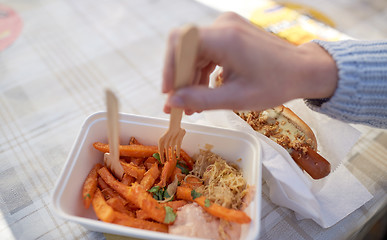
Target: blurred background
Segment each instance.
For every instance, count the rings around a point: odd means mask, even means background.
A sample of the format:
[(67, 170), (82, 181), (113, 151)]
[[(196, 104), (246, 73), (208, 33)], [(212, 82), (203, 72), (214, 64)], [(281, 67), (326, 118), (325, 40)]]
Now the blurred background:
[[(0, 239), (62, 239), (54, 236), (67, 236), (71, 239), (97, 239), (101, 234), (87, 232), (75, 224), (66, 223), (53, 217), (51, 212), (50, 193), (54, 183), (64, 163), (71, 146), (85, 117), (106, 107), (101, 96), (105, 85), (115, 86), (121, 100), (123, 112), (158, 117), (165, 117), (161, 111), (163, 102), (159, 90), (165, 43), (169, 30), (188, 21), (195, 21), (199, 24), (210, 24), (219, 12), (206, 8), (190, 0), (109, 0), (0, 0), (0, 4), (15, 10), (10, 21), (5, 21), (7, 15), (0, 10), (0, 34), (0, 69)], [(387, 0), (274, 0), (288, 7), (312, 16), (351, 37), (364, 40), (387, 39)], [(297, 229), (305, 235), (312, 229), (316, 240), (334, 235), (331, 239), (339, 239), (338, 232), (352, 240), (383, 239), (387, 221), (385, 208), (374, 207), (385, 198), (386, 182), (372, 182), (371, 189), (380, 194), (348, 218), (327, 230), (322, 230), (311, 223), (303, 225), (308, 231)], [(296, 221), (291, 212), (267, 204), (267, 212), (273, 212), (280, 222), (266, 221), (267, 235), (267, 239), (276, 239), (275, 225), (284, 233), (283, 229), (291, 230)], [(239, 10), (251, 10), (251, 6), (265, 0), (195, 0), (219, 10)], [(355, 217), (360, 222), (370, 219), (366, 225), (353, 235), (346, 230), (356, 224)], [(14, 33), (13, 38), (5, 42), (9, 33)], [(14, 32), (5, 31), (8, 23)]]
[[(387, 38), (387, 28), (386, 24), (387, 20), (387, 0), (272, 0), (275, 2), (280, 3), (290, 8), (298, 10), (299, 12), (308, 14), (346, 34), (354, 38), (371, 40)], [(262, 2), (266, 0), (241, 0), (237, 2), (232, 0), (196, 0), (206, 5), (209, 5), (220, 10), (237, 10), (237, 12), (246, 12), (248, 11), (259, 2)]]
[(331, 22), (335, 28), (342, 32), (343, 32), (352, 37), (362, 39), (366, 39), (370, 40), (387, 38), (387, 0), (276, 0), (276, 2), (287, 4), (294, 7), (304, 7), (304, 11), (308, 11), (311, 8), (326, 16)]

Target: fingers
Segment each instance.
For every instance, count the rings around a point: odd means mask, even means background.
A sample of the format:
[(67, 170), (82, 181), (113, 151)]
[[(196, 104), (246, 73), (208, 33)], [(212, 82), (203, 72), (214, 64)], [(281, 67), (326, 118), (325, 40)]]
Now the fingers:
[[(195, 110), (188, 108), (184, 108), (184, 111), (186, 115), (191, 115), (195, 113), (199, 113), (203, 111), (201, 110)], [(172, 113), (171, 112), (171, 106), (166, 104), (165, 103), (163, 111), (168, 114)]]
[[(162, 89), (162, 93), (168, 93), (174, 90), (175, 60), (176, 47), (178, 39), (181, 33), (181, 29), (176, 29), (171, 31), (168, 41), (167, 48), (165, 56), (163, 74)], [(194, 75), (194, 79), (193, 84), (208, 84), (208, 77), (215, 68), (219, 61), (214, 61), (211, 59), (223, 59), (220, 57), (216, 57), (220, 54), (213, 54), (215, 55), (210, 54), (205, 54), (211, 57), (202, 57), (198, 56), (195, 66), (195, 70), (192, 74)], [(199, 44), (199, 49), (201, 48), (202, 40)], [(199, 29), (199, 31), (208, 31), (203, 29)], [(215, 39), (212, 40), (216, 41)]]
[[(168, 93), (174, 89), (175, 67), (176, 67), (175, 60), (176, 49), (177, 43), (181, 33), (182, 33), (182, 29), (176, 29), (172, 30), (169, 36), (165, 57), (163, 73), (162, 90), (163, 93)], [(216, 64), (209, 59), (203, 59), (196, 58), (195, 69), (193, 73), (193, 84), (197, 84), (208, 83), (208, 79), (207, 81), (202, 80), (206, 77), (208, 77), (211, 72), (215, 69)]]
[[(166, 103), (164, 110), (168, 111), (172, 107), (182, 108), (186, 110), (186, 113), (198, 112), (200, 111), (214, 109), (241, 109), (246, 103), (244, 102), (246, 98), (246, 90), (241, 89), (238, 83), (231, 83), (215, 89), (213, 89), (203, 86), (195, 86), (183, 88), (179, 90), (174, 94), (169, 96)], [(243, 95), (240, 93), (244, 93)]]
[(202, 27), (200, 30), (201, 42), (199, 54), (202, 58), (209, 58), (214, 62), (219, 65), (224, 62), (229, 61), (234, 52), (239, 50), (243, 45), (242, 41), (244, 36), (246, 32), (252, 31), (256, 31), (258, 29), (244, 18), (235, 13), (231, 12), (227, 12), (219, 16), (214, 22), (211, 26), (206, 27)]
[[(172, 31), (169, 38), (163, 74), (162, 93), (170, 93), (164, 108), (164, 112), (169, 113), (171, 107), (185, 108), (186, 115), (194, 112), (211, 109), (228, 109), (239, 110), (249, 108), (255, 106), (262, 106), (267, 104), (255, 104), (250, 101), (257, 100), (256, 91), (263, 91), (262, 84), (253, 84), (264, 79), (267, 83), (273, 74), (267, 74), (266, 71), (271, 70), (267, 66), (276, 66), (267, 60), (267, 56), (274, 56), (270, 54), (265, 55), (269, 46), (273, 45), (273, 36), (263, 30), (258, 28), (250, 23), (245, 19), (234, 13), (225, 13), (220, 16), (212, 25), (199, 28), (199, 47), (195, 69), (193, 74), (195, 86), (184, 88), (174, 92), (173, 86), (175, 65), (175, 48), (181, 31), (178, 29)], [(208, 89), (209, 76), (217, 64), (224, 68), (224, 85), (216, 89)], [(275, 49), (281, 49), (279, 45)], [(259, 78), (260, 74), (265, 78)], [(256, 58), (260, 55), (260, 59)], [(250, 87), (245, 84), (250, 84)]]

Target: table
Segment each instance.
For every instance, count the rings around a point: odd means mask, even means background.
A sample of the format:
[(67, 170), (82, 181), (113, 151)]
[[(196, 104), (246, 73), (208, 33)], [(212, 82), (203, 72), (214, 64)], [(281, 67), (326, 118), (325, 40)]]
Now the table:
[[(76, 224), (58, 218), (53, 214), (50, 195), (72, 145), (85, 118), (96, 111), (105, 111), (104, 92), (105, 87), (111, 87), (121, 100), (121, 112), (168, 118), (161, 110), (165, 97), (160, 92), (161, 74), (167, 37), (170, 30), (185, 23), (210, 24), (220, 13), (212, 8), (191, 0), (133, 0), (129, 1), (71, 0), (12, 1), (8, 0), (0, 3), (15, 10), (22, 20), (23, 26), (21, 33), (12, 44), (0, 52), (0, 233), (1, 239), (105, 239), (102, 233), (91, 232)], [(374, 195), (373, 199), (338, 223), (325, 230), (311, 220), (298, 221), (292, 211), (277, 206), (270, 202), (267, 185), (263, 183), (263, 194), (261, 228), (261, 239), (357, 239), (358, 233), (374, 216), (382, 211), (386, 204), (387, 140), (387, 131), (361, 126), (355, 126), (364, 134), (348, 156), (349, 160), (346, 166), (366, 187)], [(106, 235), (109, 240), (115, 237)]]

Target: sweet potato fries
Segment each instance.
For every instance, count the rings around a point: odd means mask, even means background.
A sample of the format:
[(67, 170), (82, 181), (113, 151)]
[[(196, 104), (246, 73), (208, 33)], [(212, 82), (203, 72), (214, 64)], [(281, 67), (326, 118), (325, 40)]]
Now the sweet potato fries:
[[(133, 136), (127, 145), (120, 145), (120, 162), (124, 169), (125, 173), (121, 181), (115, 178), (108, 168), (100, 164), (96, 164), (91, 170), (84, 182), (82, 195), (84, 207), (88, 209), (91, 204), (99, 220), (131, 227), (162, 232), (168, 232), (168, 226), (175, 221), (177, 209), (191, 202), (196, 202), (212, 215), (230, 221), (241, 223), (248, 223), (252, 220), (242, 211), (224, 208), (214, 203), (209, 203), (205, 197), (195, 195), (195, 187), (203, 183), (197, 180), (186, 176), (192, 169), (194, 161), (186, 152), (181, 151), (181, 155), (178, 159), (169, 156), (163, 165), (157, 151), (157, 146), (149, 146), (140, 144)], [(107, 144), (97, 142), (93, 144), (94, 148), (104, 153), (110, 151)]]

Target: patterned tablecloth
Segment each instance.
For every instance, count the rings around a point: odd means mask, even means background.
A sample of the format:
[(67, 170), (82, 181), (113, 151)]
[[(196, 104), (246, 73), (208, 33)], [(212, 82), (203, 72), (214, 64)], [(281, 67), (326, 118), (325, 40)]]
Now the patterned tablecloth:
[[(218, 16), (219, 12), (194, 1), (186, 0), (138, 0), (124, 1), (76, 0), (4, 1), (0, 5), (11, 7), (19, 16), (23, 25), (21, 33), (12, 44), (0, 52), (0, 231), (1, 239), (105, 239), (102, 233), (88, 231), (79, 225), (64, 221), (53, 214), (50, 195), (72, 145), (85, 118), (94, 112), (105, 110), (103, 90), (107, 87), (112, 88), (121, 100), (121, 112), (158, 117), (169, 118), (161, 111), (165, 97), (160, 92), (161, 75), (167, 35), (171, 29), (186, 23), (209, 24)], [(311, 220), (298, 221), (292, 211), (277, 206), (269, 201), (267, 185), (263, 183), (263, 194), (261, 228), (261, 239), (345, 239), (353, 237), (377, 214), (381, 212), (386, 203), (387, 141), (387, 131), (357, 125), (363, 135), (348, 156), (347, 167), (375, 197), (363, 206), (332, 227), (325, 230)], [(0, 44), (19, 25), (4, 20), (8, 15), (3, 10), (0, 14)], [(105, 236), (109, 239), (115, 239), (110, 235)]]

